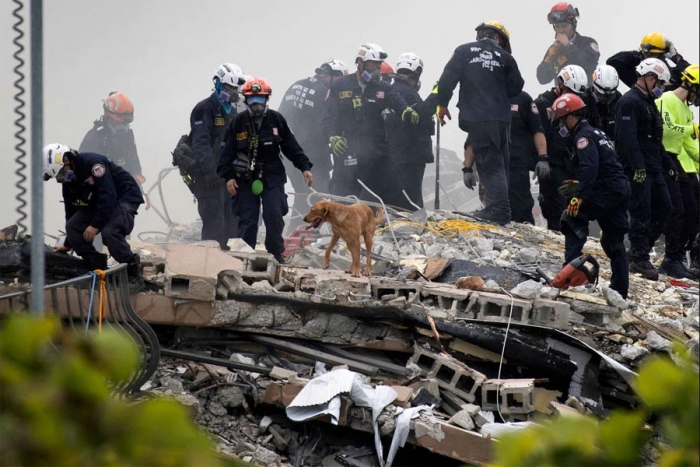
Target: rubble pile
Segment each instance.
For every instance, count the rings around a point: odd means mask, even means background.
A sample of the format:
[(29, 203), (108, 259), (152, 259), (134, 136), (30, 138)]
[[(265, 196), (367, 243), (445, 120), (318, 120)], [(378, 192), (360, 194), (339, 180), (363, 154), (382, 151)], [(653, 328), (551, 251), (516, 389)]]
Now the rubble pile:
[(603, 418), (614, 407), (634, 407), (637, 401), (630, 384), (635, 368), (652, 352), (672, 352), (671, 341), (679, 341), (698, 354), (698, 284), (664, 279), (654, 283), (632, 275), (628, 301), (607, 286), (610, 266), (596, 239), (590, 238), (583, 250), (594, 254), (600, 263), (600, 283), (561, 290), (550, 286), (542, 276), (554, 277), (563, 264), (563, 236), (534, 226), (519, 224), (495, 227), (458, 214), (421, 212), (399, 220), (396, 214), (375, 236), (373, 276), (355, 278), (343, 272), (351, 261), (342, 244), (332, 253), (330, 270), (319, 269), (329, 238), (323, 235), (309, 246), (303, 242), (289, 264), (279, 265), (271, 256), (235, 241), (226, 253), (210, 242), (157, 244), (131, 241), (141, 258), (149, 291), (131, 296), (135, 312), (158, 329), (165, 357), (158, 372), (144, 390), (170, 395), (191, 406), (197, 420), (218, 439), (221, 452), (263, 465), (389, 465), (403, 455), (416, 459), (423, 455), (446, 457), (419, 460), (413, 465), (461, 463), (484, 465), (491, 461), (493, 442), (506, 432), (517, 430), (548, 417), (590, 414)]

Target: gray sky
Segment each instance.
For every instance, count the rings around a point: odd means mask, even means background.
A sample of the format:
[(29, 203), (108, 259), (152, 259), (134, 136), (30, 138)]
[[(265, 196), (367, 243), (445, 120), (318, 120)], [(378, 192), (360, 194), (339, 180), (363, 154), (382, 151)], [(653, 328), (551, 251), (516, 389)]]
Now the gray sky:
[[(272, 0), (262, 3), (203, 0), (44, 0), (45, 142), (61, 142), (76, 147), (102, 112), (101, 101), (113, 89), (126, 93), (135, 105), (134, 131), (148, 188), (161, 169), (171, 165), (171, 152), (180, 135), (187, 132), (190, 111), (198, 101), (208, 96), (212, 87), (211, 76), (220, 62), (238, 63), (246, 73), (265, 77), (274, 89), (270, 104), (276, 109), (284, 92), (291, 83), (310, 74), (323, 61), (332, 57), (343, 60), (354, 70), (354, 54), (362, 42), (376, 42), (388, 52), (391, 65), (402, 52), (416, 52), (425, 62), (423, 95), (427, 94), (456, 46), (475, 40), (474, 28), (483, 20), (499, 20), (509, 28), (514, 55), (525, 79), (525, 89), (534, 97), (549, 87), (538, 85), (534, 73), (554, 35), (545, 17), (555, 0), (532, 0), (517, 2), (510, 0), (473, 1), (355, 0), (351, 3), (303, 0)], [(698, 62), (698, 0), (676, 0), (672, 9), (647, 2), (623, 0), (585, 0), (574, 4), (580, 9), (578, 32), (598, 40), (602, 61), (618, 51), (635, 49), (643, 35), (655, 29), (666, 33), (689, 62)], [(0, 205), (0, 228), (17, 221), (16, 208), (13, 94), (13, 2), (6, 0), (0, 2), (0, 121), (0, 145), (5, 170), (0, 171), (0, 181), (7, 195)], [(172, 218), (180, 223), (196, 220), (196, 208), (186, 187), (172, 174), (164, 185)], [(46, 232), (54, 233), (64, 225), (59, 185), (52, 181), (46, 184)], [(459, 152), (465, 135), (457, 127), (456, 95), (450, 105), (454, 120), (442, 130), (443, 145)], [(165, 224), (151, 211), (140, 210), (135, 231), (163, 230)]]

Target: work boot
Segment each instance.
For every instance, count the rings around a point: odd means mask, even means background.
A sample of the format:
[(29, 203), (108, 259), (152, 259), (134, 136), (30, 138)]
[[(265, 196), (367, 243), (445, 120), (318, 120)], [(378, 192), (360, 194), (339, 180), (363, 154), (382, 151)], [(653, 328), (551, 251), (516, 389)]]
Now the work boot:
[(132, 294), (140, 292), (145, 289), (145, 285), (140, 266), (140, 258), (138, 255), (134, 255), (134, 259), (133, 262), (127, 265), (127, 270), (129, 293)]
[(674, 260), (667, 258), (665, 258), (659, 268), (659, 273), (664, 274), (677, 279), (685, 279), (683, 278), (695, 279), (695, 277), (692, 273), (685, 265), (682, 261)]
[(647, 261), (630, 261), (629, 267), (629, 271), (633, 273), (639, 273), (648, 280), (657, 281), (659, 276), (657, 271), (650, 262), (651, 261), (645, 260)]
[(107, 262), (107, 255), (100, 253), (93, 253), (95, 254), (85, 256), (83, 259), (86, 268), (91, 271), (97, 270), (101, 270), (105, 271), (108, 269)]
[(510, 222), (510, 218), (506, 216), (501, 216), (497, 215), (486, 209), (478, 210), (467, 214), (471, 216), (489, 223), (500, 225), (505, 225)]
[(272, 256), (274, 257), (274, 259), (281, 265), (287, 264), (287, 263), (286, 259), (281, 255), (283, 254), (276, 254)]

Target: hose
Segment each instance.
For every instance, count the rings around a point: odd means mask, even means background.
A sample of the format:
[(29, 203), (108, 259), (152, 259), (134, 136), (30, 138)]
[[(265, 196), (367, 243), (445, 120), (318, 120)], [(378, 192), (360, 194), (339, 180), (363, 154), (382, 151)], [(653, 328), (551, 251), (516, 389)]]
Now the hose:
[(18, 204), (16, 211), (19, 217), (16, 223), (19, 228), (19, 236), (26, 235), (27, 228), (25, 222), (27, 218), (26, 208), (27, 204), (26, 198), (27, 190), (25, 186), (27, 179), (26, 172), (27, 168), (25, 147), (27, 141), (25, 137), (26, 129), (24, 122), (26, 118), (25, 112), (26, 102), (23, 98), (26, 91), (22, 84), (26, 77), (22, 71), (26, 62), (21, 58), (25, 48), (21, 41), (25, 37), (21, 27), (24, 22), (24, 18), (20, 13), (23, 8), (22, 0), (13, 0), (16, 6), (12, 13), (16, 20), (12, 27), (16, 34), (12, 42), (16, 47), (13, 57), (17, 63), (13, 70), (17, 78), (12, 85), (17, 91), (13, 97), (17, 104), (13, 109), (17, 117), (13, 124), (18, 128), (14, 135), (17, 143), (14, 147), (18, 154), (14, 161), (18, 166), (15, 172), (18, 179), (15, 185), (18, 191), (15, 198)]

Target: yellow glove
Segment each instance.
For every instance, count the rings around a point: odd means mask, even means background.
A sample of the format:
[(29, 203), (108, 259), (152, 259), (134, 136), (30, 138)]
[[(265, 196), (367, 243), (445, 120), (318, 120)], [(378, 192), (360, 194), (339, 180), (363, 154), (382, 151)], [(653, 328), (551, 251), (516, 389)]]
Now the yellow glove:
[(414, 125), (416, 125), (419, 121), (419, 114), (414, 110), (410, 107), (406, 107), (402, 113), (402, 120), (405, 122), (409, 122)]
[(432, 94), (438, 94), (438, 82), (436, 82), (433, 87), (431, 93)]
[(545, 63), (552, 64), (555, 60), (555, 58), (559, 55), (561, 46), (558, 42), (555, 42), (555, 43), (551, 45), (547, 51), (544, 60)]

